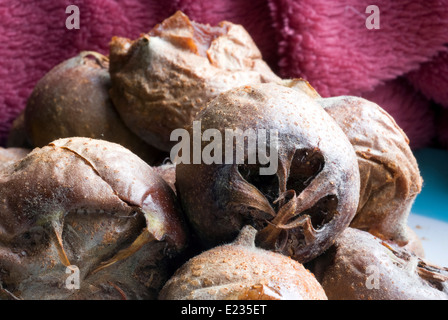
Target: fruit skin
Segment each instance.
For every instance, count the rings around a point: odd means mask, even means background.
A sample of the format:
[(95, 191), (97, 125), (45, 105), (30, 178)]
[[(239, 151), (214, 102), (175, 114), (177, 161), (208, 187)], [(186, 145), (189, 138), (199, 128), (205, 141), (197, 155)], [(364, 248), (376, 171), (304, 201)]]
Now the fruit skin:
[(359, 204), (356, 215), (351, 223), (352, 227), (367, 231), (385, 240), (391, 240), (403, 246), (407, 244), (410, 238), (408, 231), (407, 219), (414, 200), (421, 190), (423, 182), (416, 159), (411, 150), (407, 136), (390, 115), (378, 105), (363, 98), (351, 96), (341, 96), (315, 100), (333, 117), (340, 126), (354, 147), (358, 161), (361, 183)]
[[(188, 244), (188, 231), (174, 192), (154, 171), (147, 163), (120, 145), (102, 140), (83, 138), (58, 139), (43, 148), (36, 148), (24, 158), (5, 168), (0, 176), (0, 281), (2, 285), (0, 292), (10, 298), (35, 299), (155, 299), (161, 287), (173, 271), (170, 265), (181, 255)], [(66, 286), (66, 269), (71, 263), (80, 269), (80, 290), (69, 290)]]
[(111, 86), (108, 58), (96, 52), (88, 51), (83, 51), (76, 56), (62, 62), (51, 70), (41, 79), (37, 83), (28, 99), (24, 114), (24, 125), (28, 139), (33, 147), (42, 147), (59, 138), (80, 137), (85, 137), (109, 141), (120, 144), (139, 156), (150, 164), (154, 164), (158, 159), (161, 152), (145, 143), (128, 128), (124, 124), (112, 103), (108, 92)]
[(176, 194), (175, 182), (176, 172), (176, 165), (172, 163), (166, 163), (153, 167), (154, 171), (165, 180), (168, 184), (173, 190)]
[(313, 266), (309, 266), (323, 287), (329, 300), (448, 300), (448, 268), (436, 266), (418, 257), (406, 249), (395, 244), (387, 243), (381, 239), (365, 231), (349, 227), (336, 240), (335, 244), (324, 254), (313, 260)]
[(31, 150), (26, 148), (18, 147), (14, 147), (6, 148), (0, 147), (0, 170), (7, 167), (12, 163), (19, 160), (27, 155)]
[[(409, 139), (393, 118), (380, 106), (364, 98), (353, 96), (342, 96), (323, 98), (303, 79), (291, 79), (282, 81), (283, 85), (307, 94), (323, 107), (338, 124), (347, 136), (357, 155), (361, 182), (359, 204), (356, 215), (351, 224), (352, 227), (367, 231), (387, 241), (391, 241), (405, 247), (409, 241), (413, 242), (414, 236), (407, 224), (407, 219), (414, 200), (421, 190), (423, 182), (416, 159), (409, 145)], [(417, 245), (416, 249), (422, 256), (423, 252), (417, 243), (413, 243)]]
[(415, 230), (408, 226), (407, 229), (407, 235), (409, 240), (406, 245), (402, 246), (403, 247), (407, 250), (419, 257), (424, 259), (426, 254), (423, 245), (422, 240), (415, 231)]
[(178, 12), (173, 15), (136, 40), (114, 37), (110, 44), (110, 67), (112, 86), (110, 93), (114, 104), (127, 126), (146, 142), (164, 151), (169, 151), (174, 144), (170, 139), (171, 131), (189, 125), (198, 111), (205, 106), (208, 101), (220, 93), (237, 86), (253, 83), (280, 81), (279, 77), (273, 73), (263, 60), (259, 50), (245, 29), (241, 26), (224, 21), (215, 26), (204, 25), (190, 20), (185, 14)]
[[(327, 249), (342, 230), (348, 226), (356, 212), (359, 196), (359, 171), (354, 150), (344, 133), (331, 117), (312, 99), (301, 92), (276, 84), (256, 84), (232, 89), (220, 95), (209, 103), (195, 118), (201, 122), (201, 131), (211, 128), (219, 130), (224, 138), (226, 128), (244, 130), (255, 129), (278, 130), (278, 169), (275, 175), (260, 176), (256, 174), (246, 176), (243, 166), (234, 163), (210, 164), (194, 164), (178, 163), (176, 167), (176, 190), (188, 220), (205, 247), (211, 247), (234, 239), (244, 225), (250, 224), (260, 231), (257, 237), (257, 245), (283, 253), (303, 263), (312, 259)], [(261, 164), (256, 164), (250, 172), (257, 173)], [(245, 164), (247, 164), (247, 150), (245, 150)], [(192, 138), (192, 125), (188, 129)], [(209, 142), (202, 142), (202, 148)]]
[(215, 247), (192, 258), (179, 268), (164, 286), (159, 295), (159, 300), (327, 300), (326, 294), (311, 272), (306, 269), (299, 263), (286, 256), (259, 248), (255, 247), (256, 228), (245, 226), (236, 240), (232, 243)]

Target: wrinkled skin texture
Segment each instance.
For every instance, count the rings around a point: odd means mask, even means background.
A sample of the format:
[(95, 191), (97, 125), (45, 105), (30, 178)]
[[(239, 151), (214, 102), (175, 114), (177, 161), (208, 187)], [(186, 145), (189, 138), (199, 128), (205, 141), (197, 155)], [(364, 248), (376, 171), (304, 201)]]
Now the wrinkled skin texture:
[[(169, 261), (179, 255), (186, 246), (187, 233), (183, 219), (173, 191), (144, 161), (120, 145), (100, 140), (84, 138), (59, 139), (42, 148), (37, 148), (25, 157), (0, 172), (0, 230), (0, 297), (26, 299), (154, 299), (169, 276)], [(66, 268), (70, 265), (76, 266), (80, 272), (80, 290), (69, 290), (66, 285)]]
[(31, 150), (24, 148), (13, 147), (9, 148), (4, 148), (0, 147), (0, 170), (7, 167), (8, 166), (12, 163), (26, 156)]
[(255, 247), (255, 241), (256, 229), (247, 226), (243, 228), (238, 238), (230, 244), (219, 246), (204, 252), (192, 258), (179, 268), (162, 289), (159, 296), (159, 300), (327, 300), (325, 292), (312, 274), (299, 263), (286, 256)]
[(148, 143), (164, 151), (169, 151), (174, 143), (170, 141), (170, 135), (173, 130), (190, 124), (197, 112), (210, 100), (222, 92), (237, 86), (253, 83), (274, 82), (280, 80), (262, 59), (261, 53), (249, 35), (243, 27), (225, 21), (216, 26), (203, 25), (192, 21), (180, 11), (153, 28), (150, 32), (133, 41), (124, 38), (114, 37), (110, 45), (110, 69), (112, 81), (111, 97), (122, 118), (131, 130)]
[(411, 253), (406, 249), (395, 244), (389, 244), (365, 231), (349, 227), (341, 235), (327, 252), (313, 261), (314, 265), (312, 269), (316, 277), (322, 285), (327, 295), (330, 300), (448, 300), (448, 268), (435, 266)]
[(117, 143), (129, 149), (150, 164), (158, 162), (161, 152), (145, 143), (129, 129), (124, 124), (112, 103), (108, 91), (111, 85), (111, 81), (108, 68), (109, 64), (108, 58), (96, 52), (84, 51), (78, 55), (63, 62), (51, 69), (36, 85), (28, 100), (24, 114), (24, 122), (26, 133), (32, 146), (41, 147), (59, 138), (84, 137), (100, 139)]
[[(278, 130), (278, 169), (274, 175), (259, 175), (260, 163), (248, 165), (246, 144), (244, 151), (245, 159), (243, 164), (230, 163), (194, 164), (178, 163), (176, 169), (176, 188), (184, 211), (205, 246), (210, 247), (223, 242), (229, 242), (236, 237), (242, 227), (247, 224), (254, 226), (259, 232), (256, 243), (262, 247), (281, 252), (303, 263), (317, 256), (330, 246), (339, 233), (350, 223), (356, 211), (359, 195), (359, 172), (354, 151), (346, 136), (334, 121), (313, 99), (298, 91), (275, 84), (260, 84), (236, 88), (220, 95), (209, 103), (207, 107), (198, 114), (196, 120), (201, 121), (201, 131), (211, 128), (219, 130), (224, 138), (226, 129)], [(202, 149), (209, 143), (202, 141)], [(267, 150), (270, 150), (270, 141), (267, 141)], [(189, 127), (190, 137), (194, 134)]]
[(351, 224), (352, 227), (367, 231), (385, 240), (391, 240), (401, 245), (405, 245), (409, 240), (407, 224), (407, 219), (414, 200), (422, 188), (422, 181), (417, 162), (409, 146), (409, 141), (406, 135), (389, 114), (376, 104), (362, 98), (347, 96), (327, 98), (317, 100), (336, 121), (345, 133), (354, 147), (358, 160), (361, 182), (359, 207), (356, 215)]

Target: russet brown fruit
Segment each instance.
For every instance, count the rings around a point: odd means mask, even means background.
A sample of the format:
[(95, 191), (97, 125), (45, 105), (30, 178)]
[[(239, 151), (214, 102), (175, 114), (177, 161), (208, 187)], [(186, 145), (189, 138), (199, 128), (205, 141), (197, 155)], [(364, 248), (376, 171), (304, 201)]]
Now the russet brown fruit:
[(230, 244), (218, 246), (193, 257), (178, 269), (175, 273), (167, 282), (159, 294), (159, 300), (327, 300), (326, 294), (311, 272), (304, 268), (302, 264), (283, 255), (255, 247), (255, 237), (257, 230), (247, 225), (242, 230), (238, 238)]
[[(174, 192), (162, 178), (158, 176), (148, 164), (124, 147), (107, 141), (85, 138), (69, 138), (57, 140), (44, 147), (35, 149), (26, 156), (5, 168), (0, 175), (0, 290), (2, 298), (37, 299), (154, 299), (171, 272), (170, 264), (182, 254), (188, 243), (188, 232)], [(67, 270), (74, 270), (75, 266), (79, 271), (79, 288), (74, 290), (66, 286)]]
[(415, 255), (406, 248), (401, 247), (396, 244), (389, 243), (365, 231), (349, 227), (336, 240), (335, 244), (324, 254), (315, 259), (311, 268), (327, 294), (329, 300), (448, 300), (448, 268), (437, 266)]
[(361, 183), (359, 204), (356, 215), (351, 223), (352, 227), (367, 231), (385, 240), (391, 240), (401, 245), (405, 245), (409, 240), (407, 220), (412, 206), (416, 197), (421, 191), (423, 180), (420, 173), (417, 161), (409, 145), (409, 140), (403, 131), (386, 111), (376, 104), (365, 99), (351, 96), (342, 96), (317, 100), (336, 121), (345, 133), (354, 147), (358, 160)]
[[(248, 164), (249, 145), (244, 146), (244, 163), (226, 162), (207, 164), (203, 162), (197, 164), (181, 162), (176, 165), (176, 188), (183, 208), (192, 226), (207, 248), (234, 239), (244, 225), (252, 225), (258, 230), (257, 243), (261, 247), (281, 252), (303, 263), (312, 259), (327, 249), (344, 228), (348, 226), (357, 211), (359, 195), (359, 169), (353, 147), (341, 129), (325, 110), (306, 94), (277, 84), (260, 84), (236, 88), (223, 93), (213, 100), (196, 116), (195, 121), (200, 121), (202, 134), (207, 129), (218, 130), (224, 138), (226, 129), (252, 130), (278, 133), (277, 143), (278, 157), (270, 160), (278, 163), (275, 174), (260, 175), (261, 163)], [(262, 141), (257, 138), (258, 144), (265, 143), (268, 151), (274, 141)], [(189, 126), (190, 138), (195, 134)], [(202, 141), (202, 149), (209, 143)], [(232, 153), (237, 149), (234, 143)]]
[(279, 77), (275, 75), (263, 60), (259, 50), (243, 26), (224, 21), (215, 26), (192, 22), (184, 13), (178, 12), (156, 26), (149, 32), (134, 40), (114, 36), (110, 44), (110, 66), (112, 83), (111, 96), (114, 104), (127, 126), (148, 143), (164, 151), (169, 151), (174, 144), (170, 139), (172, 130), (189, 125), (197, 113), (210, 100), (228, 89), (247, 84), (280, 81)]
[(28, 100), (24, 113), (24, 125), (28, 139), (33, 147), (42, 147), (59, 138), (84, 137), (104, 140), (120, 144), (151, 164), (159, 162), (162, 152), (145, 143), (128, 128), (127, 128), (117, 112), (109, 96), (109, 90), (111, 86), (108, 57), (92, 51), (83, 51), (76, 56), (62, 62), (53, 68), (37, 82)]

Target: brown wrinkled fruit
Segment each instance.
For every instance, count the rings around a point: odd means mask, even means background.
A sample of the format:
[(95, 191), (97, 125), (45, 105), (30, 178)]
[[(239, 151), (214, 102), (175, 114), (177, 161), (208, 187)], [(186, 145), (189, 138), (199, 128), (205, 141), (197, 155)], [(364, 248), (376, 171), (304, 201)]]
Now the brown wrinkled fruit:
[[(244, 225), (253, 225), (258, 231), (257, 246), (283, 253), (303, 263), (317, 256), (330, 246), (343, 229), (348, 226), (356, 212), (359, 195), (359, 172), (355, 153), (348, 139), (333, 119), (312, 99), (304, 93), (276, 84), (260, 84), (232, 89), (214, 99), (200, 112), (195, 120), (201, 123), (201, 133), (209, 129), (219, 130), (224, 142), (226, 129), (238, 129), (244, 132), (252, 128), (256, 133), (265, 129), (267, 138), (273, 132), (278, 131), (278, 157), (270, 160), (278, 162), (277, 172), (271, 175), (259, 175), (262, 163), (249, 164), (248, 159), (248, 144), (244, 145), (244, 164), (230, 162), (193, 164), (189, 153), (190, 163), (178, 163), (176, 167), (176, 188), (183, 208), (191, 224), (206, 247), (232, 241)], [(268, 153), (274, 142), (257, 139), (257, 144), (266, 143)], [(194, 135), (192, 125), (189, 129), (190, 138)], [(209, 142), (202, 141), (202, 151)], [(236, 143), (231, 150), (235, 154)]]
[[(153, 170), (147, 163), (120, 145), (102, 140), (83, 138), (58, 139), (43, 148), (36, 148), (24, 158), (4, 169), (0, 175), (0, 298), (37, 299), (154, 299), (170, 274), (170, 263), (186, 248), (188, 235), (174, 192)], [(79, 270), (79, 288), (74, 290), (67, 286), (67, 272)]]
[(246, 226), (242, 230), (238, 238), (230, 244), (218, 246), (192, 258), (179, 268), (167, 282), (159, 294), (159, 300), (327, 300), (326, 294), (311, 272), (304, 268), (302, 264), (283, 255), (258, 248), (254, 245), (256, 230), (252, 227)]
[(378, 105), (363, 98), (348, 96), (343, 96), (315, 100), (335, 119), (347, 136), (354, 147), (358, 160), (361, 182), (359, 206), (351, 226), (371, 233), (385, 240), (391, 240), (401, 245), (405, 245), (409, 241), (407, 221), (408, 216), (415, 199), (422, 187), (422, 181), (417, 162), (409, 146), (408, 138), (392, 117)]
[(110, 67), (112, 86), (110, 93), (115, 106), (126, 124), (141, 138), (150, 144), (164, 151), (169, 151), (174, 144), (170, 139), (171, 131), (189, 125), (198, 111), (211, 99), (231, 88), (246, 84), (276, 81), (280, 80), (262, 59), (261, 53), (250, 36), (242, 26), (223, 21), (216, 26), (205, 25), (191, 21), (184, 13), (178, 12), (156, 26), (148, 33), (133, 41), (115, 36), (110, 43)]
[(104, 140), (120, 144), (151, 164), (157, 162), (162, 152), (145, 143), (129, 129), (124, 124), (112, 103), (108, 93), (111, 83), (109, 72), (109, 63), (108, 58), (96, 52), (85, 51), (74, 57), (64, 61), (49, 71), (43, 78), (38, 81), (29, 98), (25, 110), (25, 130), (33, 147), (42, 147), (59, 138), (80, 137), (85, 137)]
[(335, 244), (324, 254), (314, 260), (312, 269), (316, 277), (322, 285), (327, 295), (329, 300), (448, 300), (448, 268), (435, 266), (411, 253), (405, 248), (388, 243), (365, 231), (349, 227), (336, 240)]

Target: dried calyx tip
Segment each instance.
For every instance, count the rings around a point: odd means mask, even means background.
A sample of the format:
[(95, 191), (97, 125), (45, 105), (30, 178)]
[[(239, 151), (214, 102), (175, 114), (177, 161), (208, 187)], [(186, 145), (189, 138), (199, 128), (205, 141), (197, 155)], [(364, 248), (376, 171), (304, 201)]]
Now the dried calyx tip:
[(83, 58), (90, 56), (94, 57), (95, 60), (101, 67), (106, 68), (105, 62), (107, 65), (109, 62), (109, 57), (102, 54), (98, 52), (92, 51), (83, 51), (78, 55), (81, 56)]
[(251, 247), (255, 247), (255, 240), (258, 230), (253, 227), (249, 225), (245, 225), (240, 231), (239, 235), (237, 237), (232, 243), (232, 245), (237, 245)]

